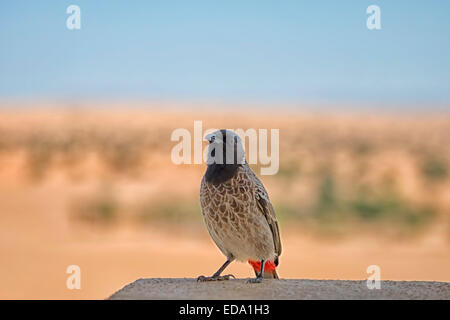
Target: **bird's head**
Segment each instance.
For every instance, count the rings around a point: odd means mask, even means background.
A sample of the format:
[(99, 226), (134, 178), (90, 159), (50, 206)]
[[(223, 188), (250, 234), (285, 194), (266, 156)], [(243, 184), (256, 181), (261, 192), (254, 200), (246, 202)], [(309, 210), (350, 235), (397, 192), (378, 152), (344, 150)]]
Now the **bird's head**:
[(223, 165), (221, 164), (237, 165), (245, 163), (245, 152), (243, 148), (242, 142), (239, 136), (234, 132), (230, 130), (222, 129), (204, 136), (209, 143), (207, 162), (208, 165), (216, 164)]

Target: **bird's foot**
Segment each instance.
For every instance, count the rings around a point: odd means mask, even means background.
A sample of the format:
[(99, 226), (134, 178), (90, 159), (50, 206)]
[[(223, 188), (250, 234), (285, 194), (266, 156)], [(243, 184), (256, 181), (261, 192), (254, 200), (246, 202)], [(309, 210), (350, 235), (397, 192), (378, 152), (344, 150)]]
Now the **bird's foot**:
[(257, 277), (255, 278), (251, 278), (247, 280), (247, 283), (261, 283), (263, 281), (263, 277)]
[(218, 281), (229, 280), (232, 278), (236, 279), (235, 278), (235, 276), (231, 274), (227, 274), (229, 275), (218, 276), (214, 276), (206, 277), (202, 275), (197, 278), (197, 282), (214, 281)]

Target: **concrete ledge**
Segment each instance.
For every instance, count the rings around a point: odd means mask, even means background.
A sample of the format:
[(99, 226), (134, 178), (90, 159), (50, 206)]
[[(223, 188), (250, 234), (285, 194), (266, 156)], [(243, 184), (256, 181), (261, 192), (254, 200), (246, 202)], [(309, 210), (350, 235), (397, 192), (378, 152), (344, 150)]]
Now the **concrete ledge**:
[(450, 299), (450, 283), (442, 282), (412, 281), (382, 281), (380, 289), (369, 290), (365, 281), (335, 280), (307, 280), (295, 279), (265, 280), (259, 284), (247, 284), (246, 279), (242, 279), (214, 282), (196, 282), (196, 279), (186, 278), (181, 279), (163, 278), (152, 278), (150, 279), (140, 279), (126, 286), (112, 295), (109, 299), (185, 299), (192, 300), (199, 299), (228, 300), (253, 299), (257, 300), (266, 299), (394, 299)]

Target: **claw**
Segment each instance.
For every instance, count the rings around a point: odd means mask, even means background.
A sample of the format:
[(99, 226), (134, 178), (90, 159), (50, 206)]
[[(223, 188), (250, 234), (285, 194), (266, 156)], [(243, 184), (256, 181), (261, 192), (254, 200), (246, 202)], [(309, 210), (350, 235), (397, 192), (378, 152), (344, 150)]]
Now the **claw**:
[(229, 280), (232, 278), (236, 279), (235, 278), (235, 276), (231, 274), (227, 274), (229, 275), (217, 276), (206, 277), (202, 275), (197, 278), (197, 282), (214, 281), (218, 281)]
[(263, 279), (262, 277), (259, 277), (255, 278), (251, 278), (247, 280), (247, 283), (260, 283), (264, 280)]
[(230, 280), (232, 278), (236, 279), (236, 277), (232, 274), (227, 274), (229, 275), (220, 276), (218, 280), (220, 281), (225, 280)]
[(206, 277), (202, 275), (197, 278), (197, 282), (202, 281), (207, 281), (205, 280), (206, 278)]

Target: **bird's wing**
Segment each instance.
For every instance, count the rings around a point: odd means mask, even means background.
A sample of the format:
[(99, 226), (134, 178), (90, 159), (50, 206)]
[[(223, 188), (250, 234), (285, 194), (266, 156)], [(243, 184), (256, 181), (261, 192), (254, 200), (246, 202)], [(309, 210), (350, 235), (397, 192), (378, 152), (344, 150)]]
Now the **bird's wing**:
[[(273, 207), (269, 199), (267, 192), (264, 187), (262, 183), (254, 173), (249, 169), (249, 173), (251, 178), (255, 184), (256, 190), (255, 194), (258, 206), (261, 211), (265, 217), (272, 233), (274, 244), (275, 249), (275, 253), (280, 257), (282, 250), (279, 228), (275, 212)], [(278, 257), (276, 257), (275, 260), (276, 265), (278, 265)]]
[[(277, 256), (280, 256), (282, 251), (281, 241), (280, 236), (278, 224), (272, 204), (268, 200), (261, 196), (257, 196), (258, 206), (263, 213), (267, 221), (273, 236), (274, 245)], [(277, 258), (275, 263), (278, 264)]]

